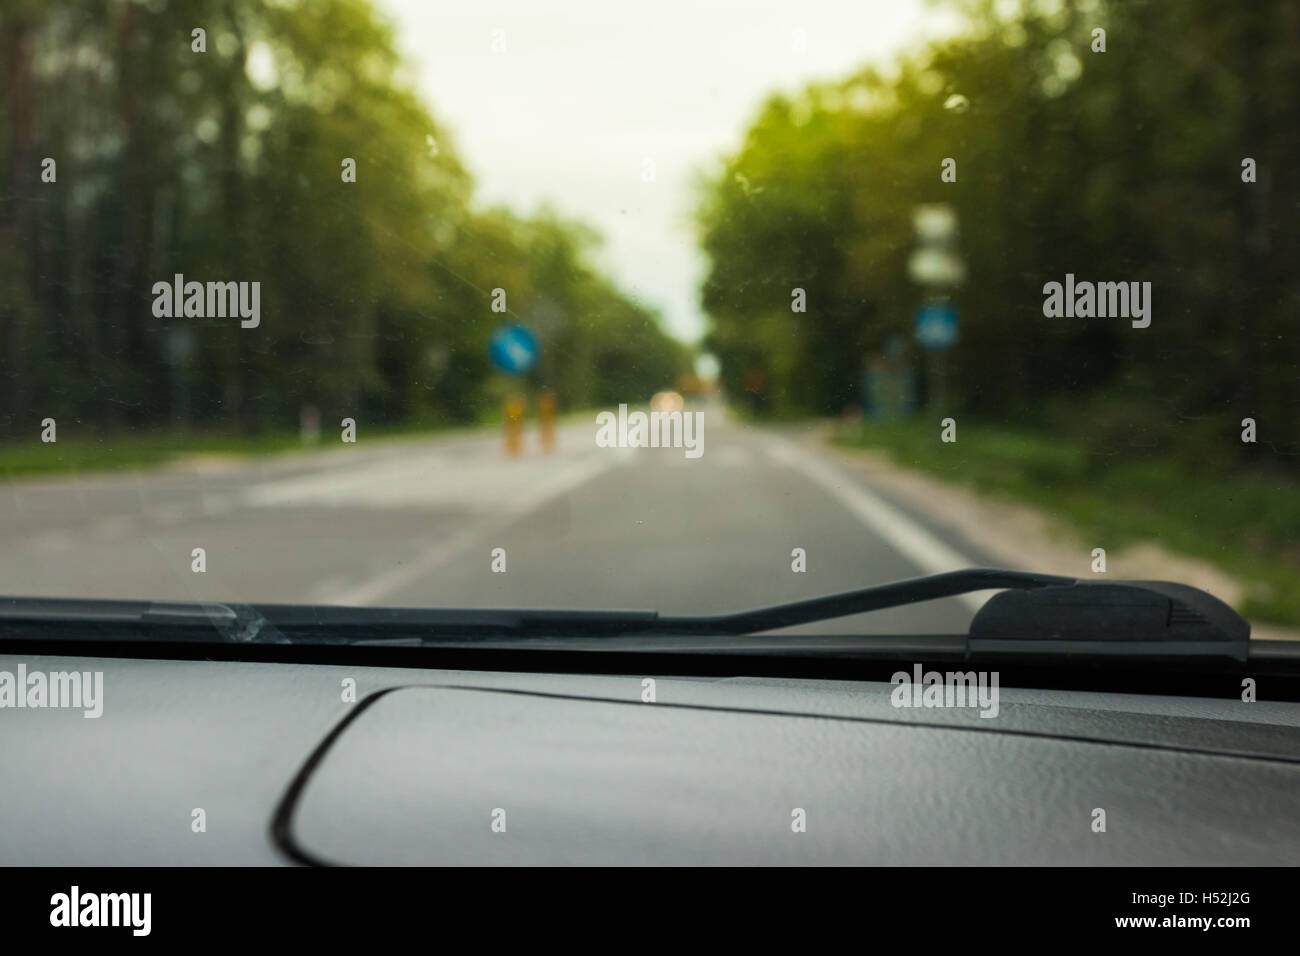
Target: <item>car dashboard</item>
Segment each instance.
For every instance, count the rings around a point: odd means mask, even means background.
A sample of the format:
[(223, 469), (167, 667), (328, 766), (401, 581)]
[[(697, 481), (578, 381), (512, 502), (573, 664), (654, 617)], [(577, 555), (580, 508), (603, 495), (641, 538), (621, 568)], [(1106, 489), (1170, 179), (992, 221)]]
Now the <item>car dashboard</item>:
[(1300, 703), (1002, 687), (996, 716), (971, 708), (900, 708), (887, 681), (514, 672), (330, 664), (3, 655), (0, 670), (104, 672), (103, 715), (89, 718), (77, 709), (12, 709), (0, 714), (0, 745), (9, 771), (0, 776), (0, 865), (800, 865), (1081, 865), (1292, 864), (1300, 857)]

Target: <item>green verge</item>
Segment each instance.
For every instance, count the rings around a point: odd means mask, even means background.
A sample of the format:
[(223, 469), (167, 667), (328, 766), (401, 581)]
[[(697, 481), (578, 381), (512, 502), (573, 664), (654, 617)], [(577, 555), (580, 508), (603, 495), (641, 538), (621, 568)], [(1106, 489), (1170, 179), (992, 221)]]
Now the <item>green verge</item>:
[[(270, 432), (248, 436), (213, 433), (126, 432), (93, 437), (64, 437), (52, 443), (33, 442), (0, 444), (0, 476), (11, 479), (40, 475), (111, 471), (162, 466), (196, 456), (249, 457), (295, 452), (323, 451), (333, 447), (324, 437), (316, 444), (304, 444), (296, 432)], [(358, 425), (358, 437), (389, 440), (446, 434), (449, 430), (410, 426), (367, 427), (362, 423)]]
[[(126, 469), (159, 467), (199, 456), (247, 458), (284, 454), (322, 452), (344, 447), (362, 448), (376, 441), (390, 442), (467, 434), (499, 428), (505, 422), (502, 410), (492, 405), (473, 423), (417, 423), (374, 425), (357, 422), (357, 445), (343, 446), (330, 439), (331, 431), (323, 422), (320, 441), (305, 445), (296, 431), (274, 431), (244, 437), (223, 432), (174, 432), (170, 431), (122, 432), (84, 437), (72, 434), (60, 424), (58, 442), (0, 443), (0, 479), (14, 480), (32, 476), (120, 471)], [(594, 418), (595, 410), (578, 409), (560, 413), (558, 423), (562, 425)], [(530, 407), (526, 425), (530, 431), (536, 428), (536, 410)]]
[(1105, 542), (1109, 549), (1150, 540), (1182, 554), (1208, 561), (1245, 583), (1246, 592), (1238, 610), (1250, 619), (1290, 626), (1300, 625), (1300, 481), (1266, 473), (1225, 474), (1213, 468), (1198, 470), (1160, 458), (1091, 455), (1077, 445), (1044, 433), (962, 420), (957, 443), (941, 443), (937, 425), (917, 421), (864, 425), (861, 431), (842, 432), (835, 437), (838, 444), (883, 450), (900, 465), (924, 470), (946, 480), (1037, 506), (1066, 523), (1086, 541)]

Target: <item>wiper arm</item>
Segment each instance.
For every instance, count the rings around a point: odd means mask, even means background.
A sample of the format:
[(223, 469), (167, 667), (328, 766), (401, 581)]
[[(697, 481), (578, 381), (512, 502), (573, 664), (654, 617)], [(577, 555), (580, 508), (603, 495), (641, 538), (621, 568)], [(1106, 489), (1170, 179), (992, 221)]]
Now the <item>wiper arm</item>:
[(978, 591), (1010, 588), (1029, 589), (1079, 583), (1073, 578), (996, 569), (967, 569), (898, 581), (848, 592), (742, 612), (715, 616), (658, 617), (654, 633), (699, 634), (750, 634), (906, 605)]
[(1228, 605), (1202, 590), (1171, 582), (1147, 581), (1093, 582), (1058, 576), (992, 569), (970, 569), (905, 580), (850, 592), (739, 613), (712, 617), (658, 618), (655, 633), (698, 634), (749, 634), (983, 590), (1003, 589), (982, 606), (972, 621), (965, 641), (968, 654), (1031, 654), (1225, 656), (1247, 660), (1251, 626)]
[(685, 634), (747, 634), (982, 590), (1004, 589), (984, 604), (973, 618), (965, 641), (969, 654), (1030, 654), (1224, 656), (1247, 660), (1251, 625), (1229, 606), (1207, 592), (1182, 584), (1156, 581), (1094, 582), (1056, 576), (992, 569), (969, 569), (907, 580), (851, 592), (713, 618), (661, 618), (657, 624)]
[(160, 602), (125, 600), (0, 597), (0, 637), (24, 636), (24, 631), (33, 623), (75, 631), (83, 638), (122, 639), (124, 631), (139, 639), (210, 641), (214, 628), (223, 640), (235, 643), (285, 643), (287, 639), (279, 635), (258, 609), (248, 605), (211, 602)]
[(36, 598), (0, 598), (0, 625), (28, 621), (187, 631), (215, 627), (226, 641), (263, 642), (282, 634), (314, 629), (332, 632), (353, 631), (352, 641), (372, 631), (380, 641), (385, 630), (422, 628), (427, 634), (598, 637), (634, 634), (675, 635), (745, 635), (983, 590), (1073, 584), (1074, 579), (1004, 570), (972, 569), (910, 579), (776, 606), (714, 616), (666, 616), (654, 611), (573, 611), (489, 609), (358, 608), (330, 606), (271, 605)]
[(776, 606), (714, 616), (664, 616), (652, 611), (459, 610), (279, 605), (237, 605), (0, 598), (0, 636), (29, 636), (31, 622), (63, 625), (63, 630), (93, 638), (210, 641), (213, 627), (227, 643), (413, 644), (458, 639), (513, 637), (727, 636), (748, 635), (979, 591), (1001, 589), (976, 613), (965, 639), (968, 652), (982, 654), (1159, 654), (1228, 656), (1246, 659), (1250, 628), (1230, 607), (1202, 590), (1167, 582), (1091, 582), (1065, 577), (995, 569), (969, 569), (905, 580)]

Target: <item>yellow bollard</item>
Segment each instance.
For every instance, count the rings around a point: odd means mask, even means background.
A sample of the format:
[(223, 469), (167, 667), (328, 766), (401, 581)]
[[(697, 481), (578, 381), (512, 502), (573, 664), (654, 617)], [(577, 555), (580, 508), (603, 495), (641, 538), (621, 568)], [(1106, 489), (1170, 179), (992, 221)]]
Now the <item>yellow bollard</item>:
[(547, 453), (554, 451), (556, 444), (556, 421), (558, 400), (555, 392), (550, 389), (544, 389), (539, 393), (538, 404), (539, 438), (542, 450)]
[(505, 446), (506, 454), (511, 457), (516, 457), (522, 452), (523, 444), (523, 424), (526, 405), (526, 398), (520, 394), (513, 394), (507, 397), (505, 405)]

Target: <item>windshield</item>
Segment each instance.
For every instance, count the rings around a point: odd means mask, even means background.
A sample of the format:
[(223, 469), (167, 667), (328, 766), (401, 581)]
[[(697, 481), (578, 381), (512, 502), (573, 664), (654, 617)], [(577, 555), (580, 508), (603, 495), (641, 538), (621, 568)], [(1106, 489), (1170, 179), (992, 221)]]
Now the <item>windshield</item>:
[[(998, 567), (1091, 580), (1162, 579), (1206, 589), (1249, 619), (1255, 637), (1300, 637), (1300, 314), (1296, 94), (1300, 86), (1300, 11), (1289, 2), (1050, 0), (812, 0), (791, 6), (692, 0), (616, 5), (600, 0), (240, 0), (236, 2), (3, 0), (0, 36), (0, 593), (20, 596), (451, 608), (654, 609), (667, 614), (721, 614), (963, 568)], [(820, 633), (962, 632), (987, 591), (810, 625)]]

